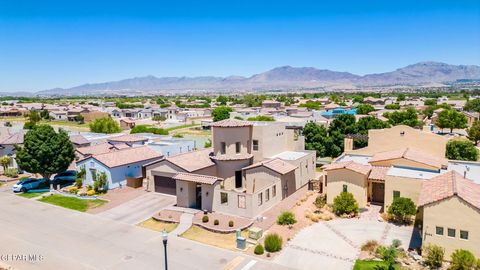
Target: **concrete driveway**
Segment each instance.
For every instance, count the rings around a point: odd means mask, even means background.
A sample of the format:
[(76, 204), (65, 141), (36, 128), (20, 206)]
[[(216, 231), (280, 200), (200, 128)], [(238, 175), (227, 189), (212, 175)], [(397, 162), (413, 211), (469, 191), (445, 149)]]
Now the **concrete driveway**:
[(399, 239), (406, 250), (412, 241), (412, 246), (418, 246), (420, 239), (411, 240), (413, 234), (413, 227), (399, 226), (373, 220), (359, 219), (336, 219), (331, 221), (318, 223), (304, 229), (297, 234), (274, 260), (278, 264), (298, 269), (352, 269), (355, 261), (359, 254), (361, 245), (369, 240), (376, 240), (383, 244), (390, 245), (393, 239)]
[(108, 210), (102, 212), (97, 214), (99, 216), (129, 224), (136, 224), (149, 218), (154, 214), (164, 208), (168, 206), (174, 205), (176, 202), (176, 197), (153, 192), (150, 192), (128, 201), (120, 205)]

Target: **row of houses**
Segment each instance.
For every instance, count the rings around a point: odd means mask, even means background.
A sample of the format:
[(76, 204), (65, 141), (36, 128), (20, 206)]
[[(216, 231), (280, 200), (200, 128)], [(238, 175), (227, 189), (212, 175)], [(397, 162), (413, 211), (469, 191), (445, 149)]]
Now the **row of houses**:
[(401, 125), (386, 129), (369, 131), (367, 147), (354, 150), (351, 147), (352, 143), (347, 139), (345, 152), (332, 163), (324, 167), (323, 183), (327, 196), (327, 203), (333, 203), (333, 199), (342, 192), (351, 192), (361, 208), (365, 207), (369, 204), (378, 204), (388, 209), (395, 197), (408, 197), (418, 206), (417, 221), (421, 233), (423, 244), (436, 244), (445, 248), (447, 255), (460, 248), (472, 251), (476, 256), (480, 256), (480, 162), (474, 162), (450, 160), (445, 159), (446, 144), (448, 139), (442, 136), (432, 133), (414, 129), (410, 127)]

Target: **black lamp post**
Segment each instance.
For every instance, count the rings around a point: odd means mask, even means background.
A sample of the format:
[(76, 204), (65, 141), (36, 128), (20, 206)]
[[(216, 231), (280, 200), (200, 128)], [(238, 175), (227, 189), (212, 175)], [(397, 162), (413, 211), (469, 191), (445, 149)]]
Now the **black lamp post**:
[(165, 229), (164, 231), (163, 229), (162, 235), (164, 248), (165, 270), (168, 270), (167, 255), (167, 248), (168, 234)]

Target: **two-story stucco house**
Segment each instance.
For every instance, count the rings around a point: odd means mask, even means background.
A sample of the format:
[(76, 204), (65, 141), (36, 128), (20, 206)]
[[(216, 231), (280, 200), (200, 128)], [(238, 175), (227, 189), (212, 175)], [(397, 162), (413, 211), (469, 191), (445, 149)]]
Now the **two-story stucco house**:
[(315, 151), (304, 151), (304, 138), (298, 134), (297, 130), (287, 128), (286, 124), (273, 122), (252, 122), (227, 119), (212, 124), (213, 139), (212, 143), (213, 147), (170, 157), (147, 164), (145, 167), (150, 189), (158, 192), (171, 194), (177, 196), (177, 205), (181, 207), (188, 207), (220, 212), (252, 218), (257, 216), (291, 194), (314, 178), (315, 166)]

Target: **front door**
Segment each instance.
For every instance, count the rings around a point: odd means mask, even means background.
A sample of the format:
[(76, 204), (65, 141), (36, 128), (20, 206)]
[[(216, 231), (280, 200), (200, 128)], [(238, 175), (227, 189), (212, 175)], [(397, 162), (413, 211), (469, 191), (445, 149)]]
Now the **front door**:
[(385, 184), (384, 183), (372, 182), (372, 202), (377, 203), (384, 203), (385, 188)]
[(201, 209), (202, 209), (202, 193), (201, 184), (197, 184), (196, 187), (196, 207), (194, 208)]

